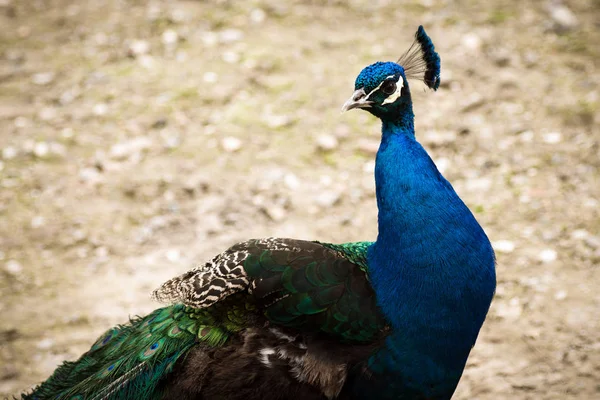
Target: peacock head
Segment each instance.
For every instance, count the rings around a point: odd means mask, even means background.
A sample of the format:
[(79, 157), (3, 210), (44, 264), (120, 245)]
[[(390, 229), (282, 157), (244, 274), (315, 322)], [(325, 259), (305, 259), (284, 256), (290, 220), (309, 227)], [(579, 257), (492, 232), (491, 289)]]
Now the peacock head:
[(342, 107), (342, 111), (358, 108), (364, 109), (383, 120), (394, 120), (409, 112), (412, 116), (412, 105), (409, 86), (407, 79), (421, 79), (430, 89), (437, 90), (440, 83), (440, 59), (431, 40), (421, 25), (415, 35), (415, 41), (400, 59), (396, 62), (378, 62), (368, 66), (361, 71), (355, 82), (355, 91), (351, 97)]

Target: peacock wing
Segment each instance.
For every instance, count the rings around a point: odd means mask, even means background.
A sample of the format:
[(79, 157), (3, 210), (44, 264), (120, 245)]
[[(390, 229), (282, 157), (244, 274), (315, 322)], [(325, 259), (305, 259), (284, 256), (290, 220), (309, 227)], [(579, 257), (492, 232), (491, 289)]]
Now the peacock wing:
[(386, 323), (378, 308), (375, 294), (368, 280), (366, 254), (370, 242), (347, 243), (338, 245), (291, 239), (269, 238), (244, 242), (235, 245), (205, 264), (167, 282), (154, 292), (154, 297), (161, 301), (182, 303), (189, 307), (203, 309), (221, 301), (234, 293), (247, 292), (246, 301), (251, 303), (266, 316), (271, 323), (305, 332), (323, 332), (348, 341), (369, 342), (380, 336), (386, 327)]

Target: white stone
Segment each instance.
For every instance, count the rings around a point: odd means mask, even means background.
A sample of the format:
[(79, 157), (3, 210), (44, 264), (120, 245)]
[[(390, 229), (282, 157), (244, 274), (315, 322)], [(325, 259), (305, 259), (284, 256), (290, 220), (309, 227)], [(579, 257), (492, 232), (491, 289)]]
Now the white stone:
[(99, 246), (101, 247), (97, 247), (94, 251), (95, 256), (99, 258), (105, 258), (107, 257), (109, 252), (107, 247), (103, 246)]
[(33, 152), (37, 158), (44, 158), (48, 156), (50, 148), (47, 142), (37, 142), (34, 147)]
[(375, 170), (375, 162), (374, 160), (370, 160), (366, 162), (363, 165), (362, 169), (364, 173), (369, 174), (373, 174)]
[(556, 291), (555, 297), (554, 295), (555, 300), (559, 301), (563, 300), (567, 297), (567, 293), (565, 290), (561, 290), (557, 292)]
[(208, 32), (204, 32), (201, 37), (202, 40), (205, 46), (210, 47), (212, 47), (217, 44), (218, 40), (218, 36), (215, 32), (209, 31)]
[(139, 56), (138, 61), (141, 67), (148, 70), (153, 69), (155, 65), (155, 61), (153, 57), (151, 55), (145, 54)]
[(578, 229), (571, 232), (571, 237), (574, 239), (579, 239), (579, 240), (587, 238), (589, 236), (589, 232), (583, 229)]
[(324, 208), (330, 208), (336, 204), (340, 201), (341, 195), (339, 192), (331, 190), (325, 190), (318, 194), (315, 200), (318, 205)]
[(41, 340), (37, 343), (36, 347), (41, 350), (47, 350), (51, 348), (54, 344), (55, 343), (53, 339), (47, 338)]
[(112, 146), (110, 152), (110, 157), (114, 159), (122, 160), (151, 147), (152, 142), (149, 138), (145, 137), (138, 137), (133, 139), (126, 142), (118, 143)]
[(515, 246), (514, 242), (507, 240), (498, 240), (498, 241), (491, 242), (494, 249), (494, 250), (500, 253), (511, 253), (515, 250)]
[(30, 224), (33, 229), (36, 229), (44, 225), (45, 223), (45, 218), (42, 216), (36, 216), (31, 220)]
[(107, 114), (108, 110), (108, 105), (104, 103), (99, 103), (93, 106), (93, 113), (97, 116), (103, 116)]
[(59, 143), (54, 142), (50, 142), (52, 143), (49, 143), (49, 149), (50, 153), (54, 156), (64, 157), (65, 156), (67, 151), (65, 146)]
[(130, 43), (129, 47), (129, 51), (130, 55), (134, 56), (138, 56), (149, 53), (150, 48), (150, 43), (144, 40), (135, 40)]
[(43, 121), (50, 121), (55, 119), (57, 114), (57, 110), (53, 107), (43, 107), (38, 114), (38, 117)]
[(435, 160), (435, 163), (440, 173), (443, 174), (447, 171), (451, 164), (450, 160), (448, 158), (442, 157)]
[(358, 150), (359, 150), (369, 155), (370, 155), (374, 156), (377, 152), (379, 148), (380, 142), (377, 140), (371, 139), (367, 139), (363, 138), (358, 141), (357, 146)]
[(179, 36), (177, 32), (171, 29), (167, 29), (169, 30), (164, 31), (162, 35), (162, 42), (167, 46), (172, 46), (176, 44), (178, 42)]
[(222, 60), (226, 62), (232, 64), (239, 62), (240, 58), (239, 54), (233, 51), (225, 51), (222, 55)]
[(291, 120), (287, 115), (277, 115), (267, 114), (269, 115), (264, 115), (262, 119), (266, 123), (268, 127), (275, 129), (283, 127), (289, 124)]
[(564, 29), (572, 29), (576, 28), (579, 24), (578, 18), (576, 16), (568, 7), (562, 4), (557, 4), (550, 7), (550, 14), (552, 18), (559, 28)]
[(464, 47), (470, 50), (475, 51), (480, 49), (482, 45), (482, 41), (480, 37), (478, 35), (474, 33), (468, 33), (462, 37), (461, 42)]
[(555, 261), (557, 258), (557, 252), (553, 249), (543, 249), (538, 255), (538, 259), (544, 263), (549, 263)]
[(287, 213), (286, 212), (284, 208), (278, 205), (271, 205), (269, 206), (264, 208), (264, 210), (268, 217), (277, 222), (281, 221), (285, 218)]
[(12, 275), (17, 275), (21, 273), (22, 271), (22, 267), (20, 263), (18, 261), (14, 260), (8, 260), (5, 265), (5, 271), (8, 273)]
[(284, 183), (289, 189), (294, 190), (298, 189), (301, 185), (300, 181), (296, 175), (292, 173), (289, 173), (284, 176)]
[(20, 116), (18, 117), (16, 117), (14, 121), (14, 126), (17, 128), (24, 128), (28, 126), (29, 125), (29, 121), (26, 117)]
[(17, 152), (16, 148), (9, 146), (2, 149), (2, 157), (4, 160), (8, 160), (13, 159), (17, 156)]
[(65, 140), (69, 140), (73, 138), (74, 136), (74, 131), (72, 128), (68, 127), (63, 129), (62, 129), (60, 134), (61, 138)]
[(562, 140), (562, 134), (558, 132), (551, 132), (543, 135), (543, 140), (545, 143), (552, 144), (556, 144), (561, 142)]
[(171, 249), (167, 251), (165, 255), (166, 258), (169, 262), (174, 263), (178, 262), (181, 258), (181, 254), (179, 250), (177, 249)]
[(222, 43), (229, 43), (241, 40), (244, 36), (243, 32), (237, 29), (225, 29), (219, 33), (219, 38)]
[(259, 8), (255, 8), (257, 9), (253, 9), (250, 13), (250, 19), (254, 24), (258, 24), (262, 23), (266, 19), (266, 15), (265, 11)]
[(41, 73), (37, 73), (32, 76), (32, 82), (37, 85), (47, 85), (51, 83), (54, 79), (55, 77), (55, 73), (53, 72), (43, 72)]
[(335, 136), (327, 134), (322, 134), (317, 137), (316, 142), (318, 148), (323, 151), (330, 151), (335, 150), (338, 146), (338, 140)]
[(221, 147), (222, 147), (224, 151), (231, 153), (231, 152), (235, 152), (241, 149), (243, 142), (238, 138), (230, 136), (226, 137), (221, 140)]
[(214, 83), (217, 82), (218, 79), (218, 75), (214, 72), (210, 71), (203, 73), (203, 78), (204, 82), (210, 83)]

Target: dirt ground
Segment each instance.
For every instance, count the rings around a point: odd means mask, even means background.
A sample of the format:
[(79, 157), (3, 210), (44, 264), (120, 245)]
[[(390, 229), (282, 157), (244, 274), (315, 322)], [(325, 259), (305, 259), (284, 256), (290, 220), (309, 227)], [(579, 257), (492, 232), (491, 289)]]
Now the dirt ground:
[(600, 1), (576, 0), (567, 3), (511, 0), (488, 2), (470, 0), (368, 1), (266, 1), (0, 0), (0, 397), (15, 395), (46, 378), (62, 360), (77, 358), (106, 328), (157, 307), (148, 294), (165, 280), (216, 254), (235, 242), (253, 237), (282, 236), (337, 242), (375, 239), (376, 229), (373, 164), (380, 133), (377, 121), (365, 112), (340, 113), (340, 107), (353, 90), (353, 80), (363, 66), (378, 60), (394, 60), (407, 48), (418, 25), (424, 24), (442, 58), (442, 87), (434, 94), (413, 83), (417, 136), (485, 228), (498, 254), (498, 292), (455, 397), (459, 399), (600, 399), (600, 115)]

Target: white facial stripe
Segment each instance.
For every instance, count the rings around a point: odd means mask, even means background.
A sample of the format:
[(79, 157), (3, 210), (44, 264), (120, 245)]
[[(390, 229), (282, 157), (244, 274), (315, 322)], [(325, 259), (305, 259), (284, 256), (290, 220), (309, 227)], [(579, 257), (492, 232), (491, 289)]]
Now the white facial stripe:
[(395, 102), (401, 95), (401, 91), (403, 87), (403, 80), (399, 79), (397, 86), (396, 91), (390, 95), (383, 101), (382, 105)]
[[(401, 91), (403, 87), (403, 81), (404, 80), (400, 79), (397, 83), (397, 88), (395, 92), (387, 97), (382, 104), (382, 105), (395, 102), (401, 95)], [(371, 95), (379, 89), (380, 89), (382, 85), (386, 80), (390, 78), (394, 78), (394, 75), (390, 75), (385, 78), (382, 82), (365, 97), (365, 101), (367, 101)]]

